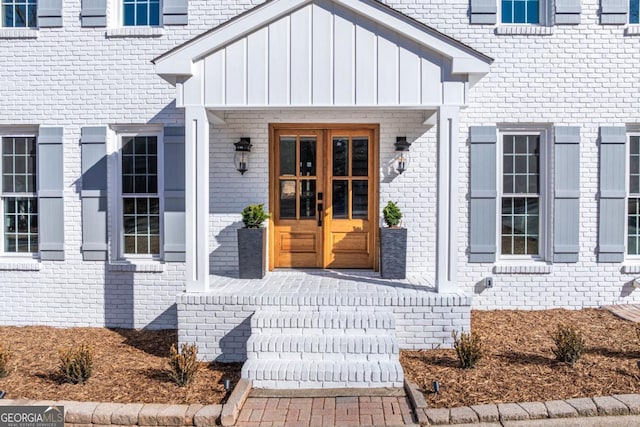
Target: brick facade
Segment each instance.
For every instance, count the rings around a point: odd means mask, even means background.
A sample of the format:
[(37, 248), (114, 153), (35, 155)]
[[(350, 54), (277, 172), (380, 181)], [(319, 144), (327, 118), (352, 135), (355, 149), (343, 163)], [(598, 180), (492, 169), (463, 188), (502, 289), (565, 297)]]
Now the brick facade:
[[(619, 26), (600, 25), (598, 0), (583, 0), (580, 26), (552, 26), (548, 34), (498, 35), (492, 25), (469, 25), (469, 1), (387, 2), (390, 6), (496, 59), (489, 74), (469, 91), (470, 102), (460, 115), (458, 279), (461, 290), (473, 295), (473, 306), (479, 309), (577, 307), (640, 301), (629, 284), (635, 275), (624, 273), (620, 263), (596, 262), (598, 211), (598, 127), (638, 123), (640, 39)], [(261, 2), (214, 1), (189, 1), (189, 26), (166, 27), (150, 36), (118, 36), (109, 29), (80, 27), (80, 2), (64, 2), (63, 27), (38, 29), (36, 39), (11, 37), (17, 32), (0, 28), (0, 55), (3, 61), (0, 83), (0, 131), (23, 125), (63, 126), (64, 134), (65, 261), (32, 262), (7, 258), (0, 259), (0, 324), (46, 324), (56, 326), (99, 326), (173, 328), (179, 326), (176, 316), (176, 295), (184, 289), (184, 264), (166, 263), (152, 271), (127, 271), (110, 263), (82, 261), (80, 249), (82, 240), (79, 182), (81, 175), (80, 128), (84, 126), (146, 124), (183, 124), (183, 111), (175, 108), (175, 89), (155, 74), (151, 59)], [(467, 133), (469, 125), (524, 124), (579, 126), (581, 130), (580, 161), (580, 251), (578, 264), (555, 264), (544, 268), (545, 273), (497, 273), (494, 264), (467, 263), (469, 235), (469, 147)], [(235, 266), (235, 229), (239, 223), (239, 213), (246, 204), (268, 201), (268, 122), (348, 122), (380, 124), (380, 205), (390, 199), (397, 200), (405, 215), (404, 224), (409, 230), (408, 271), (416, 275), (433, 276), (435, 271), (436, 145), (437, 129), (425, 126), (423, 112), (302, 112), (284, 111), (226, 112), (225, 125), (211, 127), (210, 191), (211, 271), (217, 273), (230, 272)], [(393, 142), (400, 133), (414, 139), (409, 168), (401, 177), (386, 179), (393, 156)], [(241, 136), (250, 136), (254, 144), (249, 172), (241, 177), (233, 168), (233, 142)], [(492, 275), (495, 286), (485, 290), (480, 281)], [(240, 320), (251, 314), (244, 307)]]

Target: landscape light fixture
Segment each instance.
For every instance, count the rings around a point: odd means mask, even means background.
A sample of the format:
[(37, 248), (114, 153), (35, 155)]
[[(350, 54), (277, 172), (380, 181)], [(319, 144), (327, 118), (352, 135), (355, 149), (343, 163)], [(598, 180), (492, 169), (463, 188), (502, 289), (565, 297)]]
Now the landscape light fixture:
[(251, 150), (252, 145), (249, 137), (242, 137), (239, 142), (234, 143), (235, 149), (234, 163), (238, 171), (243, 175), (248, 171), (248, 154)]
[(407, 168), (409, 147), (412, 145), (407, 140), (406, 136), (398, 136), (394, 144), (397, 155), (396, 162), (397, 160), (397, 167), (396, 169), (399, 174), (402, 174)]

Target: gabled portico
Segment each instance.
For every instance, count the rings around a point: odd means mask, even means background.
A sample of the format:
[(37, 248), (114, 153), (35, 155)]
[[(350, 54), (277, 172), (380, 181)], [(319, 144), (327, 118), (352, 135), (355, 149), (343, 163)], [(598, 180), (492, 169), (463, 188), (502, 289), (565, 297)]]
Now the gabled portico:
[(255, 8), (155, 59), (157, 73), (176, 86), (177, 106), (185, 109), (186, 145), (186, 255), (188, 292), (206, 292), (209, 286), (209, 187), (217, 184), (210, 181), (210, 126), (225, 126), (225, 113), (239, 111), (279, 111), (286, 123), (286, 112), (309, 111), (308, 123), (313, 122), (313, 113), (326, 111), (366, 112), (375, 117), (376, 112), (419, 110), (423, 112), (425, 127), (437, 125), (437, 232), (435, 282), (438, 292), (447, 293), (456, 291), (457, 249), (457, 171), (458, 123), (460, 111), (467, 103), (468, 89), (488, 71), (491, 59), (456, 41), (373, 0), (273, 0)]

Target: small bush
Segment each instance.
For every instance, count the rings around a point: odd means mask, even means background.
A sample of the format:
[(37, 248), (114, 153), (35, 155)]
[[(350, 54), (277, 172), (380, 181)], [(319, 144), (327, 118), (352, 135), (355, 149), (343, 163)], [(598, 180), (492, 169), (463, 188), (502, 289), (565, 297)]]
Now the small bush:
[(75, 384), (83, 384), (89, 379), (92, 374), (93, 368), (93, 354), (89, 346), (85, 344), (82, 344), (78, 346), (60, 350), (59, 352), (60, 360), (59, 370), (62, 377), (63, 381)]
[(253, 205), (246, 206), (242, 212), (242, 220), (246, 228), (263, 228), (263, 222), (267, 220), (271, 215), (265, 212), (263, 204), (253, 204)]
[(479, 337), (471, 333), (462, 332), (459, 337), (456, 331), (453, 331), (452, 336), (454, 340), (454, 345), (460, 364), (463, 369), (468, 369), (473, 368), (483, 355), (482, 348), (482, 343)]
[(171, 377), (176, 384), (181, 387), (187, 385), (193, 381), (200, 366), (197, 359), (197, 346), (194, 344), (188, 345), (190, 344), (183, 343), (179, 352), (174, 344), (170, 349), (169, 364)]
[(579, 360), (583, 352), (585, 345), (585, 341), (580, 332), (571, 326), (563, 326), (559, 325), (557, 329), (551, 336), (554, 342), (555, 346), (552, 351), (558, 361), (567, 363), (572, 366)]
[(10, 373), (10, 362), (12, 358), (12, 354), (9, 349), (5, 348), (0, 345), (0, 379), (7, 377)]
[(395, 202), (389, 201), (383, 210), (383, 217), (385, 224), (389, 227), (397, 227), (401, 220), (402, 214), (400, 209)]

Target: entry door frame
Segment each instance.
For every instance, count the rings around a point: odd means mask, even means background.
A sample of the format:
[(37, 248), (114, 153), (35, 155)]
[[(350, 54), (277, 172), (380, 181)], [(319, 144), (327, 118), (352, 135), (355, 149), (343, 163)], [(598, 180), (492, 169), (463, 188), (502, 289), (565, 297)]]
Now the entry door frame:
[[(324, 148), (328, 145), (327, 141), (330, 131), (347, 131), (364, 130), (369, 131), (373, 134), (369, 152), (373, 166), (372, 175), (370, 202), (371, 216), (370, 220), (372, 224), (371, 233), (373, 256), (373, 271), (379, 271), (379, 175), (380, 171), (379, 156), (379, 124), (364, 123), (269, 123), (269, 207), (272, 211), (276, 205), (276, 200), (277, 171), (275, 171), (276, 137), (276, 131), (287, 130), (295, 131), (300, 130), (314, 130), (320, 132), (323, 136), (323, 152), (322, 164), (317, 164), (326, 171), (329, 165), (329, 154)], [(269, 239), (268, 245), (269, 251), (269, 270), (273, 271), (275, 267), (275, 224), (273, 214), (268, 221), (269, 227), (268, 231)], [(323, 229), (323, 269), (326, 264), (326, 253), (327, 247), (326, 243), (328, 228)], [(323, 187), (328, 185), (328, 174), (323, 174)], [(325, 208), (323, 212), (325, 214), (330, 210)], [(322, 222), (326, 224), (326, 219)]]

